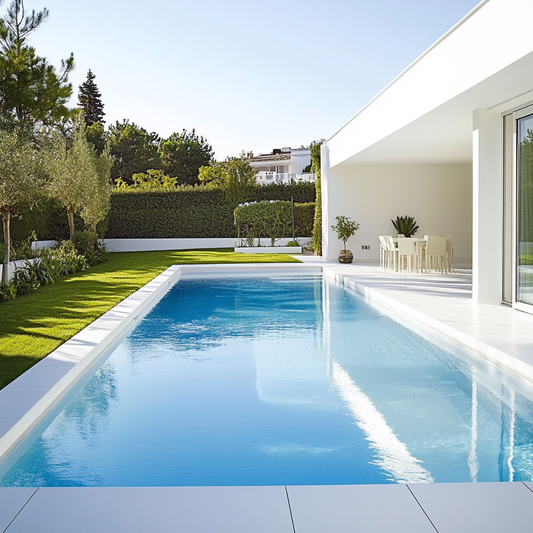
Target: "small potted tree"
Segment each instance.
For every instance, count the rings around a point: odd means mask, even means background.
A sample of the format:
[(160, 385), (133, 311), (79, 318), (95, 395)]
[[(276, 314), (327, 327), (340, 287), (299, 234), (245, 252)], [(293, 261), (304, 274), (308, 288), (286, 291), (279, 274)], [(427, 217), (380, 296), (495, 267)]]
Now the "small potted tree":
[(331, 226), (334, 231), (336, 232), (338, 239), (343, 241), (344, 249), (340, 253), (338, 259), (340, 263), (352, 263), (353, 259), (353, 255), (351, 251), (347, 249), (347, 240), (359, 229), (360, 225), (349, 218), (345, 216), (337, 216), (336, 219), (337, 223)]

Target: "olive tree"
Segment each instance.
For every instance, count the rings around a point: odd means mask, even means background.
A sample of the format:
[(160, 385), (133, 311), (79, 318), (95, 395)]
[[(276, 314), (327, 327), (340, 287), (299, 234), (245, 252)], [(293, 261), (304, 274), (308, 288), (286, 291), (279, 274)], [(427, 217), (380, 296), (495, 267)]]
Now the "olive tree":
[(45, 167), (49, 177), (48, 188), (49, 194), (57, 199), (66, 207), (69, 222), (70, 240), (74, 235), (74, 214), (79, 212), (89, 227), (95, 231), (96, 225), (100, 220), (104, 218), (109, 208), (110, 185), (109, 179), (112, 162), (107, 152), (99, 156), (92, 145), (87, 141), (83, 116), (76, 117), (70, 140), (58, 134), (53, 135), (49, 146), (45, 153)]
[(91, 157), (92, 163), (90, 179), (87, 184), (89, 190), (86, 199), (85, 204), (80, 214), (87, 227), (96, 235), (96, 225), (105, 218), (110, 208), (110, 199), (112, 188), (110, 174), (113, 165), (113, 161), (106, 149), (103, 154), (99, 155), (92, 149)]
[(31, 205), (35, 204), (41, 195), (40, 180), (38, 169), (38, 155), (29, 143), (24, 143), (14, 134), (0, 130), (0, 211), (2, 215), (4, 247), (2, 283), (8, 283), (8, 267), (10, 259), (10, 225), (11, 217), (19, 205), (23, 203)]

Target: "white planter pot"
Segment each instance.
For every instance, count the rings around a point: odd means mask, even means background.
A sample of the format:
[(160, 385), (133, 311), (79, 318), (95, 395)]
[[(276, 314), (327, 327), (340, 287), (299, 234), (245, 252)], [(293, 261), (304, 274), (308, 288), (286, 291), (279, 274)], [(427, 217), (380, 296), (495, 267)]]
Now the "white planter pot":
[(288, 254), (293, 255), (302, 253), (302, 247), (298, 247), (294, 246), (293, 247), (283, 246), (272, 247), (264, 246), (259, 247), (235, 247), (234, 250), (237, 253), (245, 253), (260, 254), (273, 253)]

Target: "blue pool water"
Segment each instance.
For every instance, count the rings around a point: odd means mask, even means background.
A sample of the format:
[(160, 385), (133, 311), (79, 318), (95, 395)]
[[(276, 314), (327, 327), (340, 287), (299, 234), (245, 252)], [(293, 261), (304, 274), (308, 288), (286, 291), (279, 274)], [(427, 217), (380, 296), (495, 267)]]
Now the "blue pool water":
[(365, 303), (336, 283), (316, 276), (266, 278), (182, 279), (94, 371), (0, 467), (0, 486), (140, 486), (346, 484), (416, 482), (533, 480), (533, 392), (527, 383), (440, 339), (435, 345)]

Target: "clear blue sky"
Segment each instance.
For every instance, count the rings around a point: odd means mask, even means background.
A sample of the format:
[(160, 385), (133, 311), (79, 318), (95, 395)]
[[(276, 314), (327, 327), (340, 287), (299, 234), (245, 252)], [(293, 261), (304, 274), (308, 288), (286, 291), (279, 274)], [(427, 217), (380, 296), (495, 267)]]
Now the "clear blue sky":
[[(71, 78), (74, 88), (72, 105), (76, 105), (78, 87), (85, 79), (88, 68), (93, 71), (104, 102), (107, 123), (126, 118), (165, 137), (176, 131), (195, 129), (212, 144), (217, 160), (245, 151), (268, 152), (274, 147), (307, 145), (314, 139), (329, 137), (419, 55), (477, 4), (477, 0), (271, 0), (267, 1), (219, 0), (149, 0), (93, 0), (89, 2), (74, 0), (25, 0), (25, 8), (38, 10), (46, 6), (50, 11), (50, 18), (30, 40), (38, 53), (56, 66), (73, 51), (77, 67)], [(3, 15), (9, 1), (0, 8)]]

